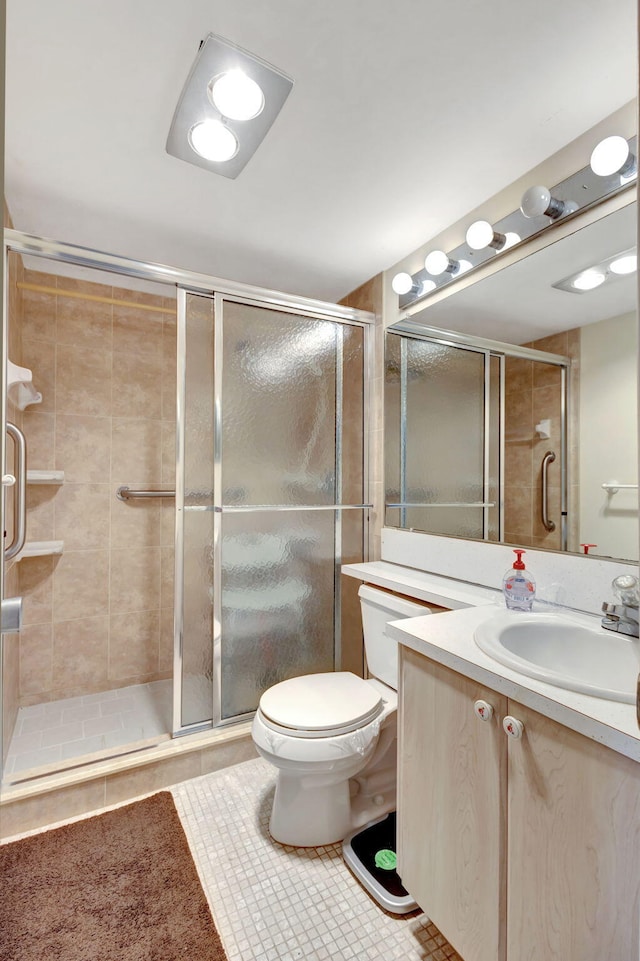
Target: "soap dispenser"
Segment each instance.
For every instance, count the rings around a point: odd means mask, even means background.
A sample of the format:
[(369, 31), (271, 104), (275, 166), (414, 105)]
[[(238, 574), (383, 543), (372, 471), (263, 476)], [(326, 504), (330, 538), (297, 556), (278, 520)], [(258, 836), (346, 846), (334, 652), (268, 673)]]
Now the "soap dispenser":
[(521, 549), (513, 549), (518, 558), (514, 561), (512, 569), (506, 572), (503, 581), (503, 591), (507, 608), (511, 610), (530, 611), (535, 597), (535, 580), (526, 570), (522, 557), (525, 551)]

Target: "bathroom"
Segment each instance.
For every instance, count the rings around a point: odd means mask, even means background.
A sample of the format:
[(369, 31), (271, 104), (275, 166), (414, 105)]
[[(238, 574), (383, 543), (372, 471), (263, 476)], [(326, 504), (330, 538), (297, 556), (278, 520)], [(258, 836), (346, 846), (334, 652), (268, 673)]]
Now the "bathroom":
[[(577, 4), (536, 7), (536, 27), (522, 37), (522, 10), (473, 8), (453, 31), (450, 12), (403, 3), (390, 24), (386, 5), (348, 5), (337, 18), (325, 10), (306, 11), (303, 23), (290, 2), (242, 12), (227, 4), (170, 4), (110, 5), (109, 10), (9, 0), (7, 14), (5, 224), (8, 228), (8, 360), (32, 372), (36, 404), (14, 387), (6, 400), (6, 415), (27, 438), (26, 543), (40, 546), (5, 564), (3, 598), (25, 597), (22, 631), (4, 635), (2, 837), (16, 836), (197, 778), (233, 776), (258, 760), (250, 729), (261, 693), (295, 676), (342, 670), (366, 677), (357, 577), (339, 573), (341, 566), (383, 561), (498, 592), (514, 546), (523, 547), (542, 603), (598, 614), (616, 576), (637, 568), (636, 352), (635, 300), (615, 308), (619, 331), (579, 321), (589, 294), (576, 297), (572, 316), (525, 323), (514, 335), (525, 278), (516, 275), (506, 295), (490, 262), (466, 278), (437, 274), (432, 298), (393, 291), (398, 272), (421, 275), (425, 256), (439, 247), (452, 256), (473, 221), (506, 221), (533, 184), (559, 185), (587, 167), (594, 145), (609, 135), (632, 138), (637, 130), (635, 8), (603, 9), (584, 23)], [(274, 64), (295, 82), (272, 128), (236, 180), (224, 178), (165, 151), (171, 120), (200, 43), (211, 32)], [(634, 184), (583, 212), (588, 224), (623, 218), (612, 249), (605, 235), (595, 260), (635, 247)], [(525, 242), (533, 257), (571, 240), (570, 220), (546, 218), (545, 229)], [(433, 359), (462, 355), (470, 371), (443, 375), (452, 395), (439, 390)], [(592, 361), (618, 343), (626, 366), (613, 376), (599, 373)], [(523, 247), (488, 253), (511, 271), (528, 262)], [(548, 467), (544, 525), (538, 473), (547, 450), (556, 453)], [(568, 42), (550, 64), (548, 22)], [(6, 493), (8, 537), (15, 532), (15, 486)], [(495, 283), (495, 300), (473, 301), (474, 289)], [(450, 609), (457, 598), (442, 592), (426, 602)], [(523, 44), (529, 59), (544, 60), (544, 71), (524, 70)], [(15, 444), (7, 440), (5, 474), (14, 472)], [(556, 264), (553, 283), (574, 269)], [(449, 91), (444, 99), (428, 96), (429, 86)], [(438, 291), (451, 276), (453, 300)], [(392, 136), (380, 128), (381, 117), (392, 118)], [(605, 49), (603, 78), (592, 74)], [(433, 51), (434, 34), (450, 41)]]

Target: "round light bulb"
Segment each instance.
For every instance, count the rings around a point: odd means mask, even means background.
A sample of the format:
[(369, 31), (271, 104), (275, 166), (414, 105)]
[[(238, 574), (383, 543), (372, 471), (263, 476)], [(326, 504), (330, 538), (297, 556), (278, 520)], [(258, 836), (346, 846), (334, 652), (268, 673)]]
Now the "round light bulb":
[(262, 112), (265, 104), (264, 94), (257, 83), (240, 70), (232, 70), (211, 80), (208, 86), (208, 92), (210, 100), (223, 116), (236, 121), (246, 121), (254, 118)]
[(428, 293), (437, 288), (437, 284), (433, 281), (429, 280), (425, 280), (422, 284), (420, 290), (421, 295)]
[(515, 232), (507, 232), (505, 235), (505, 242), (502, 249), (505, 250), (520, 242), (522, 238)]
[(587, 269), (573, 280), (571, 285), (575, 288), (582, 291), (586, 291), (594, 289), (602, 284), (606, 279), (603, 273), (594, 269)]
[(627, 166), (630, 154), (630, 149), (626, 140), (620, 136), (610, 136), (601, 141), (594, 149), (591, 155), (590, 166), (594, 173), (599, 176), (609, 176), (622, 171)]
[(473, 264), (469, 261), (462, 258), (458, 263), (456, 270), (456, 275), (461, 274), (472, 268)]
[(408, 272), (399, 272), (392, 278), (392, 288), (395, 293), (399, 295), (404, 295), (410, 292), (413, 286), (413, 280), (411, 276)]
[(193, 150), (205, 159), (214, 162), (222, 162), (230, 160), (237, 154), (239, 145), (234, 133), (219, 120), (210, 119), (193, 125), (189, 133), (189, 142)]
[(444, 251), (436, 250), (429, 253), (425, 259), (425, 268), (427, 272), (434, 276), (438, 276), (446, 272), (450, 269), (451, 262), (447, 254)]
[(545, 215), (554, 219), (560, 216), (565, 210), (565, 206), (563, 202), (559, 201), (552, 197), (550, 191), (544, 185), (535, 185), (527, 190), (523, 196), (521, 202), (521, 211), (525, 217), (530, 218)]
[(610, 263), (609, 268), (614, 274), (623, 275), (631, 273), (637, 270), (637, 254), (629, 254), (618, 258)]
[(473, 223), (468, 229), (466, 233), (466, 241), (471, 249), (479, 251), (489, 246), (494, 238), (494, 230), (492, 225), (486, 221), (481, 220)]

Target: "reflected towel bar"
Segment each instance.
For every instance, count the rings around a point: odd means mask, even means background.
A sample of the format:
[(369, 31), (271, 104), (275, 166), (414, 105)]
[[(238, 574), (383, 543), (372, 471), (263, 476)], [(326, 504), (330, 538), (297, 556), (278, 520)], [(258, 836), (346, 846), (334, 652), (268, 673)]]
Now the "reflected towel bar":
[(120, 486), (116, 492), (116, 496), (119, 500), (124, 501), (136, 498), (164, 498), (175, 497), (175, 490), (133, 490), (126, 486)]
[(602, 483), (602, 488), (610, 494), (614, 494), (623, 489), (629, 489), (638, 490), (638, 484), (620, 484), (614, 481), (609, 483)]
[(492, 508), (496, 506), (494, 502), (471, 502), (433, 503), (435, 502), (427, 503), (397, 502), (399, 503), (386, 503), (385, 508), (448, 508), (452, 507), (471, 508)]

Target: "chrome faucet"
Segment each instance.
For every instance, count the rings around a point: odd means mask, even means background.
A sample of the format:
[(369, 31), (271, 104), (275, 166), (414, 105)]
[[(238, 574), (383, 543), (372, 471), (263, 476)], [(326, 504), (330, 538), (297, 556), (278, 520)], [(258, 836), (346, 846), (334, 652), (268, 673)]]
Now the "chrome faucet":
[(613, 580), (612, 585), (613, 590), (620, 603), (610, 603), (605, 601), (602, 605), (602, 610), (605, 615), (601, 621), (602, 627), (611, 630), (634, 637), (639, 637), (639, 605), (640, 597), (638, 587), (638, 579), (632, 575), (620, 575)]

